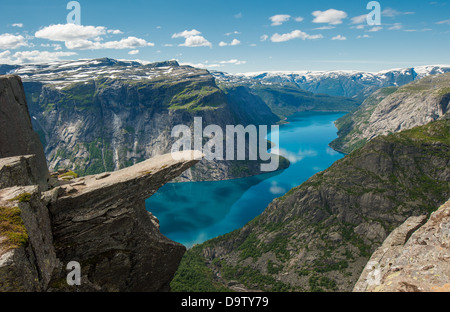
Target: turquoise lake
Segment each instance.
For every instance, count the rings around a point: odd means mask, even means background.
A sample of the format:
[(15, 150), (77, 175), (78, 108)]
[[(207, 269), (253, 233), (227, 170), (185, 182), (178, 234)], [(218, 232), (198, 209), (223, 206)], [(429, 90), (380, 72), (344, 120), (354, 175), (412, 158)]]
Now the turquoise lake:
[(334, 121), (346, 114), (344, 113), (301, 112), (287, 118), (288, 123), (279, 127), (279, 153), (289, 159), (291, 163), (290, 167), (285, 170), (252, 177), (225, 181), (203, 182), (171, 183), (165, 185), (146, 201), (146, 208), (154, 214), (160, 221), (160, 231), (167, 237), (188, 247), (240, 228), (257, 216), (261, 214), (272, 200), (282, 196), (294, 187), (298, 186), (315, 174), (326, 169), (344, 155), (331, 149), (328, 144), (337, 137), (337, 130), (334, 125)]

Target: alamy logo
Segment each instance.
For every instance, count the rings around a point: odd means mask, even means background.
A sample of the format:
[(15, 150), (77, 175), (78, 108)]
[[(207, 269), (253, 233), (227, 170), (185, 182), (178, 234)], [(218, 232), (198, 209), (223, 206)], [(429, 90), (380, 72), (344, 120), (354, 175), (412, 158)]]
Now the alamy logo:
[[(226, 160), (230, 161), (237, 160), (250, 160), (255, 161), (259, 159), (264, 162), (271, 160), (269, 163), (261, 163), (261, 171), (268, 172), (277, 170), (279, 166), (279, 155), (268, 152), (268, 146), (266, 138), (268, 134), (268, 127), (264, 125), (259, 126), (259, 130), (255, 125), (249, 125), (245, 128), (241, 125), (227, 125), (225, 131), (219, 125), (208, 125), (204, 130), (202, 117), (194, 117), (193, 135), (190, 127), (185, 125), (178, 125), (173, 128), (171, 136), (178, 139), (172, 147), (172, 157), (176, 160), (191, 160), (194, 156), (190, 153), (178, 153), (181, 151), (185, 152), (193, 150), (203, 152), (202, 156), (207, 160)], [(271, 126), (270, 140), (275, 146), (279, 146), (279, 126)], [(204, 139), (208, 141), (203, 145)], [(224, 147), (227, 149), (224, 154)], [(248, 159), (246, 157), (248, 151)]]
[(71, 286), (80, 286), (81, 284), (81, 265), (76, 261), (72, 261), (67, 264), (66, 268), (67, 270), (71, 270), (67, 276), (66, 280), (68, 285)]
[(67, 5), (67, 10), (72, 10), (67, 16), (67, 22), (68, 24), (72, 24), (81, 25), (81, 6), (79, 2), (77, 1), (70, 1)]
[(370, 26), (381, 25), (381, 6), (379, 2), (377, 1), (372, 1), (367, 4), (367, 10), (372, 10), (367, 16), (367, 24)]

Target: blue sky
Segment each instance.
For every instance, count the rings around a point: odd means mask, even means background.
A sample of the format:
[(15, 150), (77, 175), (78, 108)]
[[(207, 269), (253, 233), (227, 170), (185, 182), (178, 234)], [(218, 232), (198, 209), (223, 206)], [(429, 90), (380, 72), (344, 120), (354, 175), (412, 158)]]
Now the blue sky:
[(364, 15), (371, 11), (366, 9), (368, 1), (355, 0), (351, 1), (321, 0), (310, 1), (292, 0), (264, 1), (178, 0), (155, 1), (139, 0), (78, 1), (81, 6), (81, 25), (67, 24), (67, 16), (71, 11), (66, 9), (69, 0), (32, 0), (10, 1), (0, 0), (0, 63), (29, 63), (59, 60), (107, 57), (119, 59), (133, 59), (152, 62), (175, 59), (182, 63), (233, 73), (258, 71), (343, 70), (376, 71), (393, 68), (435, 64), (450, 64), (450, 1), (403, 0), (378, 1), (381, 6), (381, 26), (369, 26)]

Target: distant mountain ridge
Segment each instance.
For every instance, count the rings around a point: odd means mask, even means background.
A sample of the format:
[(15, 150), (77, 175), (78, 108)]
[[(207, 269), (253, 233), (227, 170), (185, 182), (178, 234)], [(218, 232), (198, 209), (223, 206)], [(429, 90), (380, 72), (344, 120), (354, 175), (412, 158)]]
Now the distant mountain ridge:
[(367, 142), (378, 136), (393, 133), (412, 128), (416, 126), (420, 126), (444, 117), (448, 113), (450, 102), (450, 73), (444, 73), (446, 74), (427, 76), (421, 79), (400, 87), (390, 87), (379, 89), (369, 96), (360, 107), (353, 112), (340, 118), (336, 122), (339, 138), (330, 143), (331, 147), (341, 152), (348, 153), (362, 146)]
[(450, 65), (428, 65), (409, 68), (404, 68), (385, 70), (378, 72), (371, 72), (344, 70), (330, 71), (273, 71), (233, 74), (229, 74), (217, 71), (212, 73), (219, 81), (244, 84), (288, 84), (295, 85), (307, 91), (335, 96), (343, 96), (357, 99), (361, 102), (376, 90), (384, 87), (395, 86), (401, 86), (427, 76), (450, 72)]

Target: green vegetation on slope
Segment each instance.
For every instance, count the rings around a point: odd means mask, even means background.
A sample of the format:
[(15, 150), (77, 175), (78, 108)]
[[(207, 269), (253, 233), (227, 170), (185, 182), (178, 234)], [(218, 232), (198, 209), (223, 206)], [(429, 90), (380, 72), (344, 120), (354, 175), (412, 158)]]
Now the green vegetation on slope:
[[(384, 240), (389, 233), (412, 215), (429, 214), (450, 197), (450, 184), (448, 180), (450, 145), (449, 120), (440, 120), (427, 125), (387, 136), (379, 137), (334, 164), (328, 169), (319, 173), (281, 198), (271, 203), (262, 215), (256, 218), (241, 229), (206, 242), (187, 252), (186, 257), (195, 256), (202, 271), (215, 272), (214, 282), (226, 286), (231, 281), (237, 281), (249, 289), (268, 291), (347, 291), (351, 290), (371, 254)], [(182, 263), (184, 270), (177, 272), (177, 289), (186, 290), (192, 286), (184, 276), (191, 274), (189, 267)], [(204, 275), (203, 283), (208, 283), (208, 276)]]

